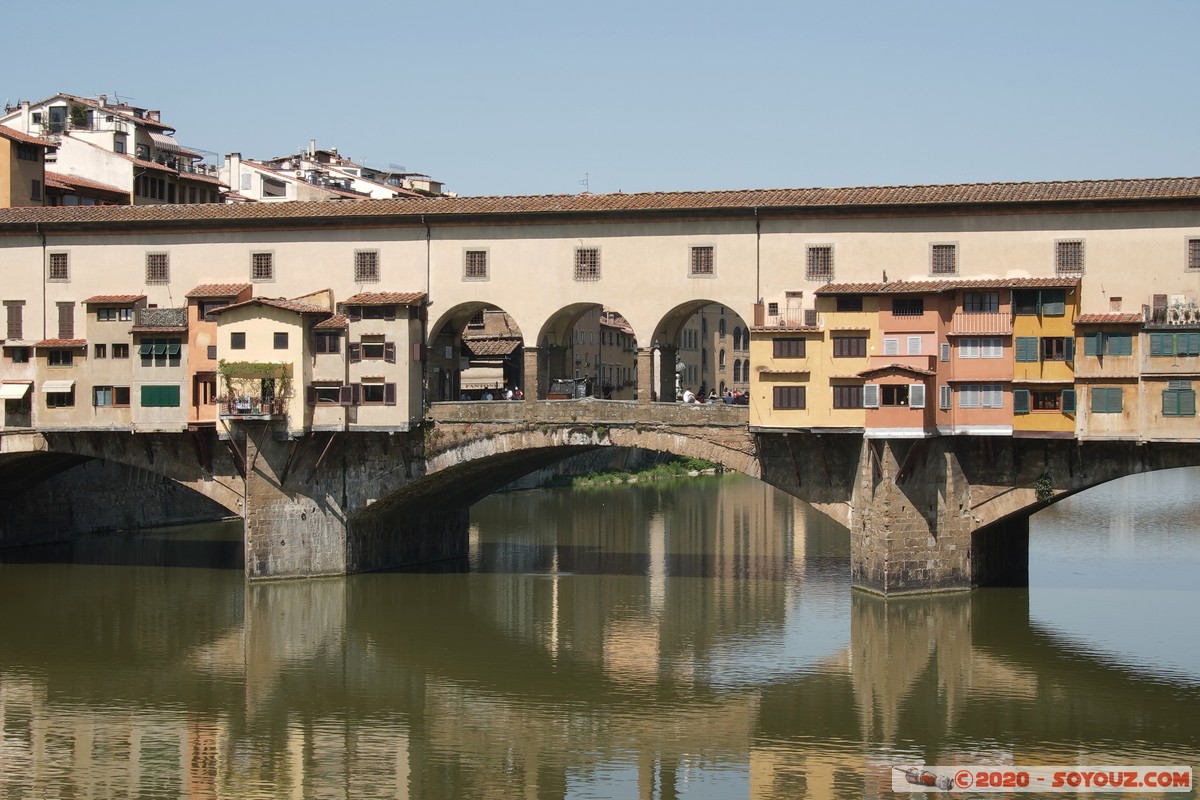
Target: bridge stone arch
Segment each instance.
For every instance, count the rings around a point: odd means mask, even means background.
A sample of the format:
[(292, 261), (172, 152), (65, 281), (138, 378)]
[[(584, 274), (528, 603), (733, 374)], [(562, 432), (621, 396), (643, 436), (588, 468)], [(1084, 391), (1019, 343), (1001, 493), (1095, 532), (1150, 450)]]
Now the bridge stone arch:
[[(609, 381), (608, 373), (598, 372), (606, 365), (614, 375), (608, 396), (618, 399), (635, 399), (642, 390), (637, 355), (642, 344), (637, 332), (621, 309), (596, 302), (578, 302), (562, 306), (547, 317), (537, 334), (526, 374), (532, 376), (536, 360), (537, 392), (527, 394), (532, 399), (544, 399), (547, 395), (550, 382), (556, 379), (580, 377), (586, 379), (600, 378), (599, 387), (592, 381), (592, 396), (601, 396), (600, 391)], [(576, 341), (574, 334), (582, 324), (590, 331), (593, 321), (584, 321), (594, 311), (597, 337), (603, 337), (606, 326), (611, 333), (616, 326), (622, 328), (622, 336), (632, 338), (633, 352), (627, 352), (623, 344), (614, 349), (599, 338), (595, 341)], [(623, 370), (628, 370), (629, 384), (624, 383)], [(582, 351), (585, 360), (579, 360)]]
[(209, 431), (192, 434), (139, 434), (135, 436), (84, 432), (25, 433), (0, 436), (0, 543), (17, 544), (45, 541), (47, 535), (58, 536), (213, 519), (231, 515), (242, 516), (244, 504), (243, 483), (232, 454)]

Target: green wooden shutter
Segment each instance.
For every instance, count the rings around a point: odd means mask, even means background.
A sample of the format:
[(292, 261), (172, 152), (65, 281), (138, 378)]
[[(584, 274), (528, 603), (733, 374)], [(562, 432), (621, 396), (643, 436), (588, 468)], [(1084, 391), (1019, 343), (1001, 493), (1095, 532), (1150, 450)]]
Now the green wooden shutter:
[(1017, 337), (1015, 344), (1015, 360), (1018, 362), (1037, 362), (1039, 359), (1039, 341), (1037, 337)]
[(1127, 356), (1132, 354), (1132, 335), (1128, 333), (1119, 333), (1111, 336), (1110, 341), (1110, 352), (1114, 355)]
[(1026, 414), (1030, 413), (1030, 391), (1025, 389), (1013, 389), (1014, 414)]
[(1160, 333), (1150, 333), (1150, 356), (1161, 356), (1170, 355), (1169, 350), (1170, 334)]
[(1090, 333), (1084, 335), (1084, 350), (1085, 356), (1097, 356), (1101, 355), (1103, 351), (1101, 346), (1102, 340), (1102, 334), (1098, 333)]
[(1063, 413), (1076, 413), (1076, 391), (1073, 389), (1064, 389), (1062, 392), (1061, 408)]
[(1064, 360), (1067, 362), (1074, 362), (1074, 337), (1064, 337)]

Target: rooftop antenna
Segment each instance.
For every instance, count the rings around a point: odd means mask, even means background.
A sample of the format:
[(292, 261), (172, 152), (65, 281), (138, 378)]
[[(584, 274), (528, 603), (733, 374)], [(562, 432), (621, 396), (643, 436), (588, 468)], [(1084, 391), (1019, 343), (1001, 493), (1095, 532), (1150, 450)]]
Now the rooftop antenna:
[(583, 186), (583, 193), (590, 193), (589, 173), (585, 172), (585, 178), (577, 182)]

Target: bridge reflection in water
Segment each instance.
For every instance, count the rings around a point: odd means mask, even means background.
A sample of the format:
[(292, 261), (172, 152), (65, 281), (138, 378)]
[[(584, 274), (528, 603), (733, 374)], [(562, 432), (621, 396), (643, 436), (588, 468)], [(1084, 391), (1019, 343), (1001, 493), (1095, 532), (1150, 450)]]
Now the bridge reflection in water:
[[(0, 592), (8, 612), (0, 623), (0, 796), (369, 797), (891, 797), (888, 767), (894, 763), (1197, 763), (1200, 752), (1200, 676), (1117, 664), (1069, 645), (1030, 619), (1030, 593), (1020, 589), (889, 600), (849, 591), (846, 535), (760, 483), (738, 478), (600, 490), (501, 494), (475, 510), (472, 571), (431, 574), (399, 573), (246, 585), (239, 570), (116, 566), (113, 546), (80, 549), (85, 564), (8, 564), (0, 567)], [(130, 560), (143, 563), (149, 551), (187, 552), (144, 542)]]

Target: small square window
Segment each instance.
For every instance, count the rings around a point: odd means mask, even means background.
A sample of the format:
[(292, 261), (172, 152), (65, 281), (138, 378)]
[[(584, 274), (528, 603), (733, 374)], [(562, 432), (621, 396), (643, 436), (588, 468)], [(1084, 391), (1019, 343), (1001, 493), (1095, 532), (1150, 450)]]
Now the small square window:
[(288, 347), (288, 332), (274, 332), (273, 337), (273, 347), (277, 350), (286, 350)]
[(273, 253), (267, 252), (257, 252), (251, 254), (251, 280), (257, 282), (269, 282), (275, 280)]
[(831, 245), (811, 245), (807, 247), (806, 268), (806, 279), (816, 281), (831, 281), (834, 277)]
[(481, 249), (475, 249), (464, 251), (464, 278), (474, 280), (484, 280), (488, 279), (488, 251)]
[(578, 248), (575, 252), (574, 277), (575, 281), (599, 281), (600, 275), (599, 248)]
[(129, 358), (129, 343), (114, 343), (112, 346), (112, 358), (117, 359), (125, 359)]
[(107, 357), (107, 345), (104, 343), (95, 343), (93, 349), (93, 357), (97, 359), (103, 359)]
[(69, 267), (69, 253), (58, 252), (60, 253), (50, 253), (48, 257), (48, 280), (56, 282), (69, 282), (70, 278)]
[(234, 350), (244, 350), (246, 347), (246, 334), (243, 332), (231, 332), (230, 337), (230, 348)]
[(375, 250), (359, 250), (355, 252), (354, 269), (354, 279), (356, 283), (376, 283), (380, 281), (380, 274), (379, 251)]
[(957, 244), (932, 244), (931, 249), (931, 274), (938, 275), (951, 275), (957, 273)]
[(169, 267), (169, 257), (167, 253), (146, 253), (146, 277), (145, 279), (147, 284), (166, 284), (170, 282)]
[(1084, 271), (1084, 240), (1062, 240), (1056, 242), (1056, 275), (1082, 275)]
[(711, 246), (694, 246), (691, 248), (690, 271), (690, 275), (694, 277), (710, 277), (714, 275), (714, 248)]

